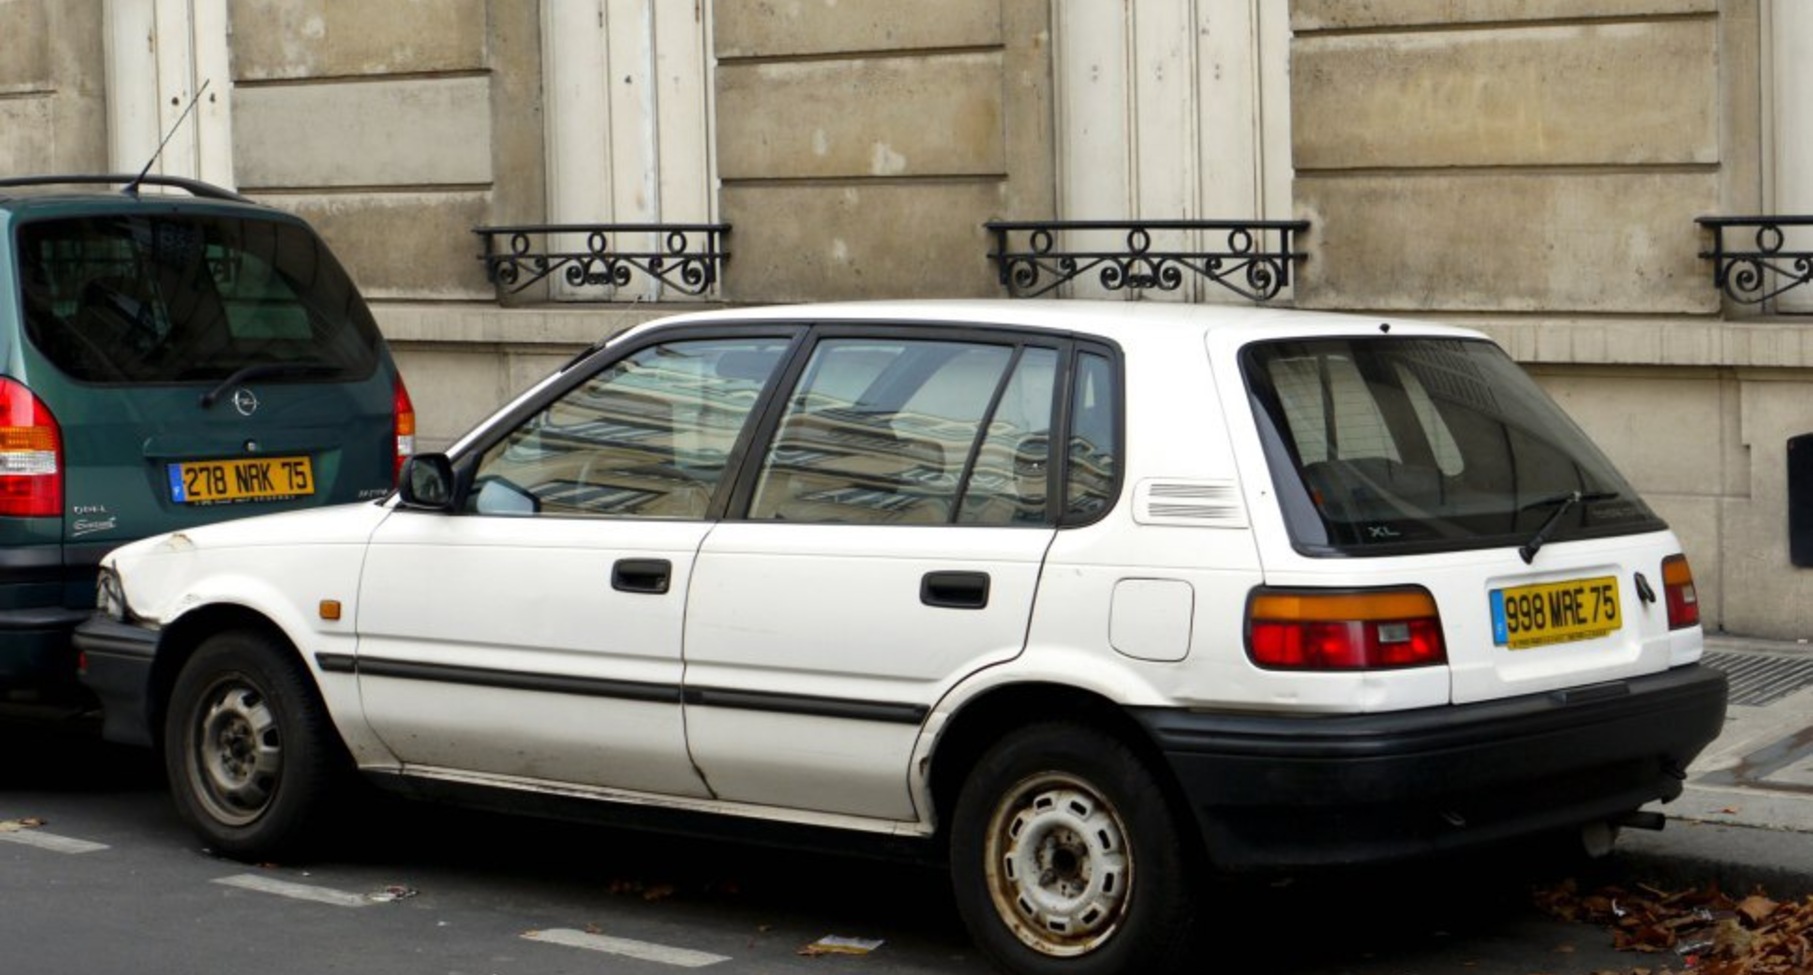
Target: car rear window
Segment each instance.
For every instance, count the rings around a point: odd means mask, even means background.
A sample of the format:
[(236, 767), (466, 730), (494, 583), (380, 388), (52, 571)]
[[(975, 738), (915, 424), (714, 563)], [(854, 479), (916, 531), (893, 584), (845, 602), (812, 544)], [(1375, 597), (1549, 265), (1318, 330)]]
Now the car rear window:
[(96, 383), (215, 382), (248, 367), (274, 366), (270, 374), (317, 380), (357, 379), (370, 375), (378, 361), (381, 339), (367, 307), (324, 243), (304, 227), (281, 221), (206, 215), (172, 214), (92, 217), (33, 221), (18, 228), (17, 249), (27, 336), (52, 364), (75, 379)]
[(1300, 550), (1313, 554), (1365, 555), (1524, 544), (1549, 522), (1549, 541), (1660, 530), (1664, 526), (1588, 438), (1500, 348), (1486, 341), (1413, 337), (1379, 337), (1263, 342), (1245, 349), (1242, 364), (1293, 540)]

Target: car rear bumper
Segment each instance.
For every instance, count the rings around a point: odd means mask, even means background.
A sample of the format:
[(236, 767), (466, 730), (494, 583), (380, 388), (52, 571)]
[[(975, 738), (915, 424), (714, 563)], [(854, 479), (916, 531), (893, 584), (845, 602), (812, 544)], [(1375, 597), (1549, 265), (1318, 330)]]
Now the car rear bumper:
[(1215, 864), (1228, 869), (1268, 869), (1376, 862), (1480, 845), (1621, 816), (1647, 802), (1679, 795), (1687, 765), (1722, 729), (1726, 700), (1726, 677), (1717, 670), (1692, 664), (1656, 675), (1498, 701), (1384, 714), (1293, 717), (1215, 714), (1168, 709), (1134, 709), (1176, 774)]
[(92, 614), (93, 581), (103, 548), (46, 544), (0, 544), (0, 607), (0, 666), (0, 692), (25, 692), (35, 696), (61, 699), (82, 693), (76, 678), (76, 657), (70, 641), (73, 629)]
[(74, 631), (74, 645), (83, 656), (85, 665), (79, 679), (100, 701), (103, 717), (102, 733), (107, 740), (148, 747), (154, 743), (149, 712), (150, 686), (159, 632), (97, 615), (91, 615)]
[(35, 607), (0, 611), (0, 691), (26, 691), (58, 698), (80, 692), (76, 681), (75, 654), (69, 641), (72, 629), (90, 614), (91, 610), (74, 610), (57, 607)]

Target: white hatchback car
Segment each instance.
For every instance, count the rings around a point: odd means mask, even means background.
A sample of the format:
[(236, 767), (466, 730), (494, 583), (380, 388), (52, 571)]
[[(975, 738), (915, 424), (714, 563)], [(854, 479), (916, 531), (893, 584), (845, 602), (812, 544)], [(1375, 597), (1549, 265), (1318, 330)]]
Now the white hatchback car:
[(96, 616), (78, 638), (112, 738), (162, 746), (178, 807), (213, 848), (260, 859), (305, 840), (342, 769), (414, 792), (551, 813), (639, 812), (642, 824), (690, 829), (734, 821), (875, 833), (949, 859), (958, 909), (987, 954), (1015, 973), (1166, 971), (1184, 958), (1201, 878), (1212, 872), (1376, 861), (1552, 832), (1659, 820), (1638, 807), (1678, 795), (1685, 768), (1723, 723), (1725, 678), (1698, 663), (1703, 645), (1692, 577), (1677, 540), (1583, 434), (1495, 344), (1475, 333), (1436, 325), (1285, 311), (1070, 301), (802, 306), (678, 316), (617, 335), (511, 403), (444, 454), (412, 458), (396, 498), (205, 527), (131, 543), (106, 559)]

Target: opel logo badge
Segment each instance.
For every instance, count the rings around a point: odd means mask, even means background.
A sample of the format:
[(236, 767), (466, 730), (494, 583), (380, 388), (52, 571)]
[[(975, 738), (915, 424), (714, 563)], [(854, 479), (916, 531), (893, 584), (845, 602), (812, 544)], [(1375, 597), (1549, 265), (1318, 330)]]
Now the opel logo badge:
[(251, 416), (259, 408), (259, 401), (252, 391), (243, 387), (236, 390), (232, 396), (233, 405), (242, 416)]

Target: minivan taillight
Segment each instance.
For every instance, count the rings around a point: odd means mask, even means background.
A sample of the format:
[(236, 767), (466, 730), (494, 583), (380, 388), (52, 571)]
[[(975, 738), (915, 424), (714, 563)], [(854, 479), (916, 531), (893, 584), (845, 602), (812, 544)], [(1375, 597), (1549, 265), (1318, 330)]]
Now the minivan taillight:
[(1691, 568), (1684, 554), (1676, 554), (1663, 559), (1662, 571), (1669, 628), (1673, 630), (1700, 625), (1700, 613)]
[(60, 429), (49, 409), (25, 386), (11, 379), (0, 379), (0, 516), (55, 517), (62, 513), (63, 469)]
[(1419, 588), (1375, 590), (1293, 590), (1256, 589), (1247, 603), (1247, 654), (1261, 668), (1299, 670), (1353, 670), (1399, 668), (1441, 664), (1447, 661), (1441, 626), (1433, 596)]
[(393, 485), (398, 481), (404, 461), (415, 451), (416, 420), (412, 402), (402, 378), (398, 376), (395, 381), (393, 399), (393, 425), (395, 449), (393, 471)]

